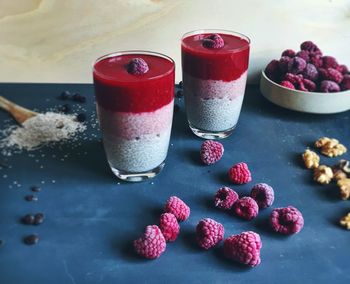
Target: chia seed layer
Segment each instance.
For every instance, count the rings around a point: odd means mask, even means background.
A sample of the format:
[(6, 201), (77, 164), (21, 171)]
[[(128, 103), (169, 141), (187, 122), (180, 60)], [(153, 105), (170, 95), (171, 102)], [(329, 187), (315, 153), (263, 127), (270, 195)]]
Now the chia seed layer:
[(184, 73), (183, 76), (186, 107), (187, 116), (189, 121), (192, 126), (202, 130), (213, 131), (224, 131), (233, 127), (237, 124), (244, 96), (247, 76), (247, 72), (244, 72), (238, 79), (227, 82), (216, 80), (205, 80), (196, 78)]
[(172, 121), (173, 107), (173, 99), (170, 103), (152, 112), (135, 113), (125, 112), (111, 112), (98, 105), (98, 113), (100, 124), (103, 134), (104, 146), (108, 160), (111, 166), (119, 170), (137, 173), (150, 170), (160, 165), (165, 160), (167, 153), (170, 137)]

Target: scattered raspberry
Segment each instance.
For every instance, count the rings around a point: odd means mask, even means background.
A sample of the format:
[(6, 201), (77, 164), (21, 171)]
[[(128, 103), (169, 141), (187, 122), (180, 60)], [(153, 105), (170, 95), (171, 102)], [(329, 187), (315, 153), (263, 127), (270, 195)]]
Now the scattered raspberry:
[(224, 151), (224, 149), (223, 145), (219, 142), (210, 140), (205, 140), (201, 146), (200, 155), (200, 157), (203, 163), (207, 165), (213, 164), (220, 160), (223, 155)]
[(255, 200), (259, 207), (259, 209), (261, 209), (269, 207), (273, 204), (274, 198), (274, 192), (273, 188), (269, 185), (265, 183), (258, 183), (252, 188), (250, 196)]
[(288, 72), (294, 74), (298, 74), (303, 72), (303, 71), (306, 67), (306, 61), (303, 59), (299, 57), (295, 57), (291, 59), (288, 64)]
[(323, 92), (327, 93), (334, 92), (339, 92), (340, 90), (340, 86), (336, 83), (332, 81), (326, 80), (325, 80), (321, 82), (320, 87), (320, 91)]
[(343, 76), (342, 73), (337, 70), (333, 68), (327, 68), (327, 77), (323, 79), (333, 81), (337, 83), (338, 84), (343, 80)]
[(308, 53), (317, 54), (322, 54), (321, 50), (318, 48), (316, 44), (315, 44), (311, 41), (306, 41), (302, 43), (300, 47), (302, 51), (303, 50), (310, 52)]
[(309, 52), (305, 50), (303, 50), (299, 51), (296, 55), (296, 56), (301, 58), (305, 60), (307, 62), (309, 62), (310, 56), (309, 57)]
[(287, 56), (292, 58), (293, 57), (296, 55), (295, 51), (291, 49), (286, 49), (288, 50), (284, 50), (281, 55), (282, 57)]
[(313, 64), (309, 63), (306, 66), (306, 67), (303, 72), (303, 76), (304, 78), (312, 81), (316, 81), (318, 78), (318, 73), (317, 69)]
[(211, 34), (203, 40), (203, 46), (207, 48), (219, 49), (223, 47), (224, 45), (224, 41), (222, 37), (218, 34)]
[(133, 244), (136, 252), (141, 256), (149, 259), (153, 259), (157, 258), (165, 251), (166, 247), (166, 242), (162, 233), (158, 226), (154, 225), (151, 225), (147, 226), (143, 235), (143, 236), (136, 240), (135, 240)]
[(284, 56), (280, 58), (279, 63), (279, 68), (283, 73), (287, 72), (288, 68), (288, 64), (291, 59), (291, 58), (287, 56)]
[(224, 228), (222, 224), (215, 221), (215, 220), (208, 218), (206, 218), (201, 220), (198, 224), (196, 228), (196, 234), (198, 245), (202, 248), (207, 250), (212, 247), (213, 247), (221, 241), (224, 237)]
[(247, 220), (250, 220), (254, 218), (258, 215), (259, 209), (259, 207), (257, 203), (253, 198), (249, 197), (244, 197), (240, 199), (235, 203), (235, 213), (240, 217)]
[(147, 73), (149, 69), (148, 65), (144, 59), (140, 58), (134, 58), (130, 60), (126, 67), (127, 68), (127, 72), (133, 75), (141, 75)]
[(179, 222), (184, 221), (189, 218), (190, 212), (190, 208), (179, 198), (175, 196), (171, 196), (168, 200), (165, 205), (164, 212), (167, 213), (171, 213), (176, 217)]
[(270, 216), (270, 223), (274, 231), (283, 234), (293, 234), (297, 233), (302, 229), (304, 224), (304, 220), (302, 215), (300, 211), (296, 208), (292, 206), (287, 206), (289, 207), (281, 208), (277, 208), (273, 210)]
[(251, 231), (247, 231), (240, 234), (231, 236), (224, 241), (224, 254), (229, 258), (252, 267), (259, 265), (261, 261), (260, 256), (260, 252), (262, 245), (261, 239), (259, 234)]
[(176, 218), (173, 214), (169, 213), (163, 213), (160, 217), (160, 223), (159, 227), (166, 241), (171, 241), (169, 242), (175, 241), (180, 231), (180, 228), (178, 222)]
[(336, 69), (341, 73), (344, 75), (345, 75), (350, 72), (349, 71), (349, 70), (347, 66), (345, 65), (338, 65), (338, 67)]
[(278, 81), (278, 79), (280, 76), (279, 61), (277, 60), (272, 60), (267, 66), (265, 69), (265, 73), (269, 79), (271, 79), (273, 81)]
[(247, 164), (243, 162), (241, 162), (231, 167), (228, 172), (229, 177), (232, 182), (236, 184), (242, 184), (250, 182), (252, 180), (250, 171)]
[(322, 57), (323, 63), (322, 67), (325, 68), (336, 68), (338, 67), (338, 63), (336, 59), (334, 57), (330, 56), (324, 56)]
[(320, 55), (314, 55), (310, 56), (310, 58), (309, 63), (313, 64), (316, 68), (318, 68), (322, 66), (323, 64), (322, 56)]
[(348, 75), (344, 75), (343, 80), (341, 84), (341, 90), (345, 91), (346, 90), (350, 90), (350, 74)]
[(294, 85), (290, 82), (285, 80), (284, 82), (283, 80), (280, 84), (281, 86), (291, 89), (295, 89)]
[(239, 197), (237, 193), (235, 191), (228, 187), (221, 187), (216, 193), (214, 198), (214, 202), (215, 206), (221, 209), (228, 210), (232, 208), (233, 204), (237, 201)]
[(317, 87), (315, 83), (312, 81), (307, 79), (303, 79), (303, 84), (306, 90), (311, 92), (315, 91)]

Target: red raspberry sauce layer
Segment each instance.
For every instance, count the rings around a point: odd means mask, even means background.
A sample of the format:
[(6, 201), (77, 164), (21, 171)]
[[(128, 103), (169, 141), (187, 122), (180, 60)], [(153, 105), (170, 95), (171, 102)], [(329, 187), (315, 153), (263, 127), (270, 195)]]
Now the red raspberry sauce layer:
[(207, 80), (220, 80), (228, 82), (237, 79), (248, 69), (249, 57), (249, 42), (245, 39), (232, 35), (224, 34), (220, 34), (225, 43), (224, 48), (218, 49), (204, 48), (201, 40), (211, 34), (205, 33), (204, 34), (190, 35), (182, 40), (182, 64), (183, 72), (198, 78)]
[[(121, 54), (103, 59), (95, 63), (93, 73), (96, 99), (98, 104), (104, 108), (111, 111), (137, 113), (154, 111), (168, 104), (173, 100), (174, 94), (175, 66), (173, 62), (165, 58), (155, 55), (133, 54), (128, 54), (120, 55)], [(142, 75), (132, 75), (127, 72), (126, 66), (132, 58), (141, 58), (145, 60), (149, 67), (149, 71)]]

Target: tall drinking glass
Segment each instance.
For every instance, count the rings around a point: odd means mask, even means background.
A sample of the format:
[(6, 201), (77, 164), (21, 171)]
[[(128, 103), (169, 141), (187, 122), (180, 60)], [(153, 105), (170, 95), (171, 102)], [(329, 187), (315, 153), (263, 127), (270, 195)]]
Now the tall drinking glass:
[(182, 64), (183, 84), (187, 117), (190, 127), (194, 134), (202, 138), (209, 139), (224, 138), (230, 135), (233, 131), (238, 121), (245, 91), (249, 59), (250, 42), (249, 38), (241, 34), (235, 32), (222, 30), (199, 30), (187, 33), (182, 38)]
[(162, 54), (144, 51), (122, 51), (103, 56), (96, 61), (93, 68), (93, 75), (99, 123), (102, 131), (103, 142), (108, 162), (114, 174), (120, 179), (130, 181), (140, 181), (153, 177), (159, 173), (163, 167), (167, 154), (171, 130), (173, 113), (174, 95), (175, 65), (172, 59)]

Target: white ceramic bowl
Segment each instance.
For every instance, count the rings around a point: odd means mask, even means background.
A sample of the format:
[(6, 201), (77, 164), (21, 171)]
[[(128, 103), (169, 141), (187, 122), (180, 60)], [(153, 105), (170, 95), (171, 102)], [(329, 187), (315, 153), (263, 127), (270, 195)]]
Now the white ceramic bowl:
[(342, 112), (350, 110), (350, 90), (334, 93), (328, 93), (306, 92), (297, 90), (293, 90), (279, 85), (268, 78), (263, 70), (262, 73), (260, 83), (260, 90), (264, 97), (270, 101), (282, 107), (293, 110), (310, 113), (324, 114), (328, 114)]

